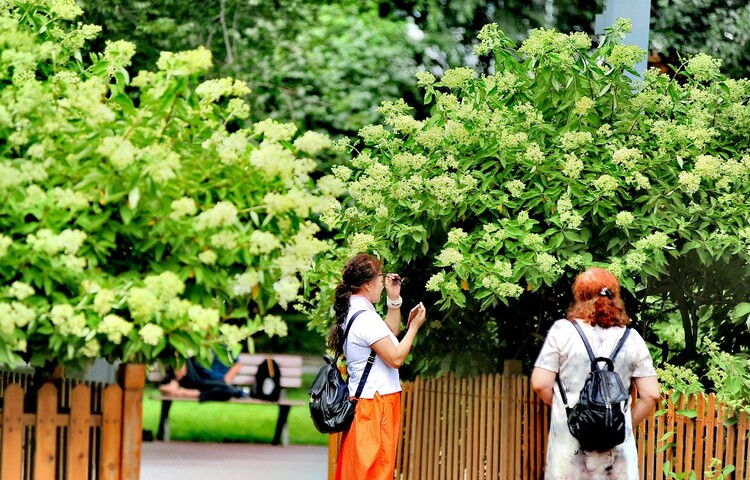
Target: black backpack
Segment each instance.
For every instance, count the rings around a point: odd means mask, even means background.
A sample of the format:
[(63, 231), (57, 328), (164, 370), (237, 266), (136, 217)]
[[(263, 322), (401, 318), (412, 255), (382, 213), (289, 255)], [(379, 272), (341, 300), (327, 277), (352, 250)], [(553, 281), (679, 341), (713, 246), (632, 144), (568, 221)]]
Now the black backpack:
[(251, 389), (249, 397), (270, 401), (275, 401), (279, 400), (281, 392), (281, 377), (279, 364), (269, 357), (258, 366), (254, 384)]
[[(376, 353), (372, 349), (365, 369), (358, 385), (354, 400), (349, 400), (350, 394), (347, 384), (343, 379), (337, 365), (340, 352), (336, 352), (335, 359), (328, 355), (324, 355), (325, 365), (319, 371), (309, 391), (310, 396), (309, 405), (310, 414), (313, 424), (320, 433), (335, 433), (347, 430), (353, 421), (357, 401), (361, 394), (375, 359)], [(364, 310), (354, 313), (345, 332), (345, 339), (355, 320)]]
[[(628, 326), (610, 357), (595, 357), (588, 341), (579, 324), (573, 321), (574, 326), (584, 343), (591, 362), (591, 370), (581, 391), (578, 403), (570, 409), (567, 405), (567, 397), (558, 374), (557, 381), (562, 399), (566, 407), (568, 428), (570, 432), (579, 442), (582, 450), (604, 452), (624, 442), (626, 429), (625, 414), (628, 408), (630, 396), (618, 373), (614, 371), (614, 360), (626, 341), (631, 329)], [(599, 369), (599, 362), (605, 362), (605, 368)]]

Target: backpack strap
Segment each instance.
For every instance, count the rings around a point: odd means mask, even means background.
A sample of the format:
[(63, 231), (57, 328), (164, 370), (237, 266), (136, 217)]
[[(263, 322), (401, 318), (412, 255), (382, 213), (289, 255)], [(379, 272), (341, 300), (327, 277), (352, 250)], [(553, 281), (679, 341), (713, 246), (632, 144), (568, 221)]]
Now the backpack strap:
[[(571, 320), (586, 348), (589, 357), (592, 363), (592, 371), (595, 366), (596, 362), (602, 360), (606, 360), (613, 366), (615, 358), (618, 355), (629, 335), (631, 327), (627, 325), (625, 331), (609, 358), (605, 357), (595, 357), (592, 349), (580, 325), (575, 320)], [(556, 378), (556, 380), (563, 402), (567, 408), (567, 397), (561, 382), (559, 372)]]
[[(367, 379), (372, 368), (376, 356), (376, 352), (372, 349), (370, 355), (368, 358), (367, 363), (361, 378), (358, 385), (357, 390), (355, 394), (355, 399), (359, 399), (365, 385)], [(350, 329), (355, 319), (362, 313), (366, 311), (364, 309), (353, 314), (345, 331), (345, 339), (347, 338)]]

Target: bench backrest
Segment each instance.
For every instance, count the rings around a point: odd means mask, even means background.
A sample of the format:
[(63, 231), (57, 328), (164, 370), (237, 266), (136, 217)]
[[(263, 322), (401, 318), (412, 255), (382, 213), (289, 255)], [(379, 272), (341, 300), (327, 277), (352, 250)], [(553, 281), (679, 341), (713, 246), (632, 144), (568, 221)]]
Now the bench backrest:
[(242, 353), (238, 360), (241, 366), (239, 371), (232, 381), (233, 385), (244, 386), (254, 384), (258, 366), (269, 357), (276, 361), (279, 366), (281, 375), (281, 386), (284, 388), (300, 388), (303, 384), (302, 379), (303, 361), (302, 357), (298, 355), (276, 354), (254, 354)]

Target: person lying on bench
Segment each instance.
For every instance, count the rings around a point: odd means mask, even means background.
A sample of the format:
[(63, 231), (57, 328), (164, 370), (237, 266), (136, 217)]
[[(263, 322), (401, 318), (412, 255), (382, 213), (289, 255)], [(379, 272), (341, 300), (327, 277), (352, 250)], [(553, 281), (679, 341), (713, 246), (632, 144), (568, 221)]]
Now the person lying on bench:
[[(168, 376), (168, 382), (158, 387), (164, 396), (191, 398), (196, 398), (200, 401), (225, 401), (231, 398), (245, 398), (249, 395), (241, 389), (229, 383), (237, 372), (240, 364), (236, 363), (231, 367), (227, 367), (215, 358), (211, 368), (206, 368), (193, 358), (188, 358), (183, 366), (177, 371), (172, 370)], [(216, 364), (221, 366), (214, 370)]]

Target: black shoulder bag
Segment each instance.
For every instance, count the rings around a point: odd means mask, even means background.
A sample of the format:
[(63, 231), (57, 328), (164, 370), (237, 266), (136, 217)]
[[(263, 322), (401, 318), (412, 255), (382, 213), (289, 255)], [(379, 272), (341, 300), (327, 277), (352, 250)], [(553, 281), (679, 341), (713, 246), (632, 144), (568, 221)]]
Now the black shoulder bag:
[[(368, 360), (361, 379), (360, 379), (354, 399), (350, 400), (349, 389), (338, 368), (337, 364), (340, 353), (338, 351), (334, 359), (327, 354), (323, 357), (326, 363), (319, 371), (309, 392), (310, 396), (309, 407), (311, 418), (316, 429), (322, 433), (334, 433), (347, 430), (353, 421), (357, 402), (363, 390), (366, 381), (374, 362), (376, 354), (372, 349)], [(364, 310), (355, 313), (350, 320), (345, 333), (345, 340), (355, 320)]]

